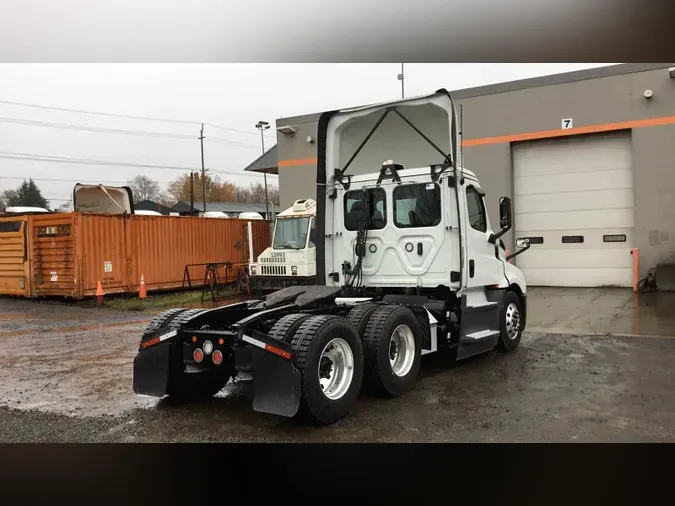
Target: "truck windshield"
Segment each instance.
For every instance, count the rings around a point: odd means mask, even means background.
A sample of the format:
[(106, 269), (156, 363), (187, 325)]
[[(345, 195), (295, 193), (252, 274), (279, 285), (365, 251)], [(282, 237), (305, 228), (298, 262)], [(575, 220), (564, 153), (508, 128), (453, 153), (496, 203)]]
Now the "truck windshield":
[(302, 218), (285, 218), (277, 219), (273, 241), (273, 249), (304, 249), (307, 241), (308, 228), (310, 217), (304, 217)]

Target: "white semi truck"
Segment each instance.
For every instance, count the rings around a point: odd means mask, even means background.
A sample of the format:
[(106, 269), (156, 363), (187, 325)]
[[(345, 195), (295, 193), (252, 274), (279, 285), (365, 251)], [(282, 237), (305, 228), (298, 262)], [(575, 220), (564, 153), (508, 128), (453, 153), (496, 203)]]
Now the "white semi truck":
[(249, 288), (254, 293), (260, 293), (297, 285), (316, 285), (316, 201), (309, 199), (302, 199), (294, 202), (292, 206), (279, 214), (276, 218), (271, 246), (263, 251), (256, 260), (249, 263)]
[(288, 417), (303, 416), (316, 423), (331, 424), (348, 414), (362, 387), (379, 396), (399, 396), (415, 387), (422, 356), (445, 348), (457, 360), (498, 349), (507, 353), (518, 347), (526, 321), (526, 283), (521, 271), (507, 260), (529, 248), (527, 241), (520, 241), (519, 250), (507, 257), (501, 238), (511, 227), (511, 206), (509, 197), (500, 198), (500, 221), (494, 229), (487, 215), (483, 190), (474, 173), (462, 167), (460, 127), (452, 97), (443, 89), (431, 95), (364, 107), (324, 113), (319, 120), (316, 221), (317, 285), (289, 287), (267, 295), (264, 300), (250, 301), (210, 310), (171, 309), (154, 318), (141, 338), (134, 364), (133, 391), (152, 396), (213, 396), (239, 371), (251, 372), (254, 378), (254, 410)]

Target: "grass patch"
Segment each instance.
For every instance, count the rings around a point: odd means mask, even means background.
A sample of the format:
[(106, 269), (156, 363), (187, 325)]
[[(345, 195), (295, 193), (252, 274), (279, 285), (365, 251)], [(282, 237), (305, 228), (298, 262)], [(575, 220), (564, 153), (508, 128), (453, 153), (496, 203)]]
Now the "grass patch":
[[(157, 294), (149, 294), (146, 299), (139, 299), (136, 297), (118, 297), (110, 296), (105, 298), (104, 307), (117, 310), (134, 311), (157, 310), (179, 307), (190, 304), (201, 304), (202, 290), (189, 291)], [(211, 300), (207, 295), (206, 300)]]

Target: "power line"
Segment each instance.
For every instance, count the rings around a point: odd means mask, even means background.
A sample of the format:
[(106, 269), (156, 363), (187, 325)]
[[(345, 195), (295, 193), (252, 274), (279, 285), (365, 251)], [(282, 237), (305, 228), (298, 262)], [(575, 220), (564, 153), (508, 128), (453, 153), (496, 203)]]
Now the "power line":
[[(151, 117), (147, 116), (140, 116), (101, 112), (79, 109), (40, 105), (28, 103), (3, 100), (0, 100), (1, 104), (34, 108), (46, 110), (51, 110), (75, 113), (111, 117), (171, 123), (180, 124), (201, 125), (201, 122), (175, 119)], [(202, 124), (214, 128), (252, 135), (259, 135), (256, 133), (244, 130), (207, 123)]]
[(194, 136), (175, 134), (157, 132), (139, 131), (119, 129), (114, 129), (59, 123), (52, 123), (12, 118), (0, 117), (0, 122), (12, 123), (25, 125), (79, 130), (92, 132), (147, 136), (152, 137), (162, 137), (178, 139), (187, 139), (194, 140), (199, 138)]
[[(4, 176), (0, 176), (0, 179), (15, 180), (21, 180), (32, 179), (33, 181), (54, 182), (86, 183), (99, 184), (128, 184), (130, 181), (112, 181), (90, 180), (75, 179), (55, 178), (24, 177)], [(153, 181), (159, 184), (171, 184), (173, 181)]]
[(251, 144), (244, 143), (240, 143), (235, 141), (230, 141), (222, 139), (211, 137), (204, 136), (204, 140), (223, 144), (236, 146), (241, 147), (249, 147), (257, 149), (259, 149), (259, 146)]
[[(15, 118), (0, 117), (0, 122), (12, 123), (33, 126), (47, 127), (76, 130), (100, 133), (105, 133), (154, 137), (180, 139), (197, 140), (201, 137), (188, 135), (174, 134), (160, 132), (138, 131), (133, 130), (104, 128), (60, 123), (53, 123)], [(217, 138), (209, 137), (205, 137), (205, 139), (224, 144), (239, 147), (246, 147), (258, 149), (258, 145), (244, 143)]]
[[(208, 123), (204, 123), (205, 126), (211, 127), (213, 128), (225, 130), (257, 136), (259, 134), (252, 132), (250, 132), (245, 130), (232, 128), (230, 127), (225, 127), (213, 124)], [(269, 138), (276, 138), (276, 136), (272, 135), (268, 135)]]
[[(161, 165), (144, 164), (110, 161), (82, 159), (68, 157), (64, 157), (5, 151), (0, 151), (0, 158), (19, 160), (38, 161), (59, 163), (78, 164), (118, 167), (140, 168), (166, 170), (195, 171), (195, 167), (188, 167)], [(206, 169), (210, 172), (218, 174), (223, 174), (250, 177), (263, 177), (265, 174), (253, 173), (246, 173), (230, 171), (218, 169)]]

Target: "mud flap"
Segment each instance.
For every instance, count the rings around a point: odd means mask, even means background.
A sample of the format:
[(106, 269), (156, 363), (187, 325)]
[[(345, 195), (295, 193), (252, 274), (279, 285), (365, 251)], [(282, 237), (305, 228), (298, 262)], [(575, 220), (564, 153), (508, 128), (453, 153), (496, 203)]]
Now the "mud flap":
[(162, 397), (166, 394), (169, 377), (169, 373), (171, 350), (171, 342), (165, 342), (158, 345), (154, 346), (142, 351), (135, 357), (133, 367), (133, 389), (136, 394), (146, 395), (158, 397)]
[(289, 417), (295, 416), (299, 408), (301, 396), (301, 376), (292, 359), (292, 350), (289, 344), (282, 342), (258, 332), (253, 332), (253, 337), (245, 337), (246, 341), (254, 345), (253, 358), (253, 372), (254, 394), (253, 408), (255, 411)]

